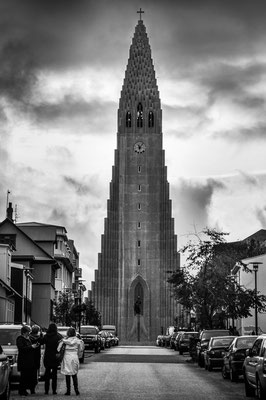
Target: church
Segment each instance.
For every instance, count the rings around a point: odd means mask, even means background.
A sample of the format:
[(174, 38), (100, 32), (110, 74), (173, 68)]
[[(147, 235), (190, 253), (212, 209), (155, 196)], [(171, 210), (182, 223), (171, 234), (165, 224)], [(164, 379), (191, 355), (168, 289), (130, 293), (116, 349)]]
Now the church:
[(155, 342), (157, 335), (165, 333), (168, 326), (173, 326), (180, 309), (172, 295), (170, 286), (167, 282), (170, 273), (180, 268), (180, 256), (177, 250), (177, 237), (174, 232), (174, 220), (172, 216), (172, 205), (169, 195), (169, 184), (167, 180), (167, 168), (165, 164), (165, 154), (163, 148), (162, 125), (162, 110), (149, 41), (142, 17), (143, 10), (139, 10), (140, 15), (129, 51), (129, 57), (119, 103), (118, 115), (117, 142), (110, 186), (110, 196), (107, 202), (107, 211), (101, 243), (101, 252), (98, 256), (98, 267), (95, 271), (95, 278), (91, 288), (91, 299), (102, 316), (102, 323), (115, 325), (121, 343)]

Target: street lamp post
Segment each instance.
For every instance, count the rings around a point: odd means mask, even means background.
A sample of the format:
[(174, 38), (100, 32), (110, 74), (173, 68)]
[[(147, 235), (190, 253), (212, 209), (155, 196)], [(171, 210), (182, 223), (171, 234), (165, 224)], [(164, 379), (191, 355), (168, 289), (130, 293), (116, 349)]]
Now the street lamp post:
[(255, 334), (258, 335), (258, 316), (257, 299), (257, 275), (259, 264), (262, 264), (262, 262), (251, 262), (253, 263), (249, 263), (253, 266), (253, 270), (255, 275), (255, 300), (256, 298), (255, 307)]

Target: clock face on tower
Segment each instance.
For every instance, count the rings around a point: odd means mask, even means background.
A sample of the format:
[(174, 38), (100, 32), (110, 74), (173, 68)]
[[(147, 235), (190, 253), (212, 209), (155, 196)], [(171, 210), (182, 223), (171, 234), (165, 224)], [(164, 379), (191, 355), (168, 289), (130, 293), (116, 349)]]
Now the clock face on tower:
[(142, 142), (139, 142), (135, 143), (134, 147), (134, 151), (138, 153), (143, 153), (145, 151), (146, 147), (144, 143)]

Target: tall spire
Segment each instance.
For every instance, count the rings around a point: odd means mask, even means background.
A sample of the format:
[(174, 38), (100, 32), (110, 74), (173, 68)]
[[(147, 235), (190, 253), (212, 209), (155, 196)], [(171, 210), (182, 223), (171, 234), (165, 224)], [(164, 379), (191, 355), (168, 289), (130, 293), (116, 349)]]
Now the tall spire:
[(151, 56), (151, 50), (145, 26), (140, 18), (136, 27), (129, 53), (129, 58), (124, 81), (121, 93), (119, 108), (124, 110), (127, 109), (135, 108), (140, 101), (146, 109), (151, 109), (160, 108), (160, 104), (159, 93), (156, 80), (152, 57)]

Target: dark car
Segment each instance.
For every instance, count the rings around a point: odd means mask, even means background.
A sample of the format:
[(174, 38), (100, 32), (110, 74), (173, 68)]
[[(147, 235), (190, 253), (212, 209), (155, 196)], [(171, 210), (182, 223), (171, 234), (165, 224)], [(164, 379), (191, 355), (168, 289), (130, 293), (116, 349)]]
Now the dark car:
[(181, 355), (185, 352), (189, 352), (190, 346), (190, 340), (193, 338), (197, 339), (199, 337), (199, 333), (197, 332), (184, 332), (180, 335), (179, 342), (179, 354)]
[(99, 330), (97, 326), (85, 325), (81, 325), (80, 329), (80, 333), (81, 337), (83, 340), (85, 345), (85, 349), (95, 350), (95, 353), (99, 353), (101, 350), (101, 346), (102, 346), (101, 342), (101, 338), (99, 334)]
[(222, 375), (224, 379), (231, 377), (230, 378), (232, 382), (237, 381), (239, 376), (243, 374), (243, 365), (246, 355), (246, 350), (252, 347), (257, 337), (258, 336), (254, 336), (249, 335), (247, 336), (241, 336), (234, 339), (224, 357), (222, 369)]
[(204, 352), (207, 348), (211, 337), (225, 336), (229, 336), (229, 330), (215, 329), (217, 330), (203, 330), (200, 334), (199, 340), (196, 346), (196, 359), (200, 367), (204, 367)]
[(172, 333), (172, 334), (170, 338), (170, 348), (173, 349), (175, 348), (175, 340), (178, 333), (179, 332), (176, 332)]
[(10, 396), (10, 381), (11, 367), (9, 359), (7, 355), (3, 353), (2, 347), (0, 345), (0, 399), (3, 400), (8, 400)]
[(266, 399), (266, 335), (259, 335), (256, 339), (251, 349), (246, 350), (247, 355), (244, 361), (243, 366), (243, 371), (245, 386), (246, 397), (253, 397), (256, 391), (259, 399)]
[(233, 336), (220, 336), (218, 337), (212, 337), (210, 340), (207, 348), (204, 352), (204, 359), (205, 369), (209, 370), (210, 371), (214, 368), (222, 368), (223, 364), (223, 360), (225, 353), (228, 349), (235, 337)]
[(174, 340), (174, 348), (176, 351), (179, 350), (179, 340), (181, 336), (184, 331), (178, 331), (176, 336)]

